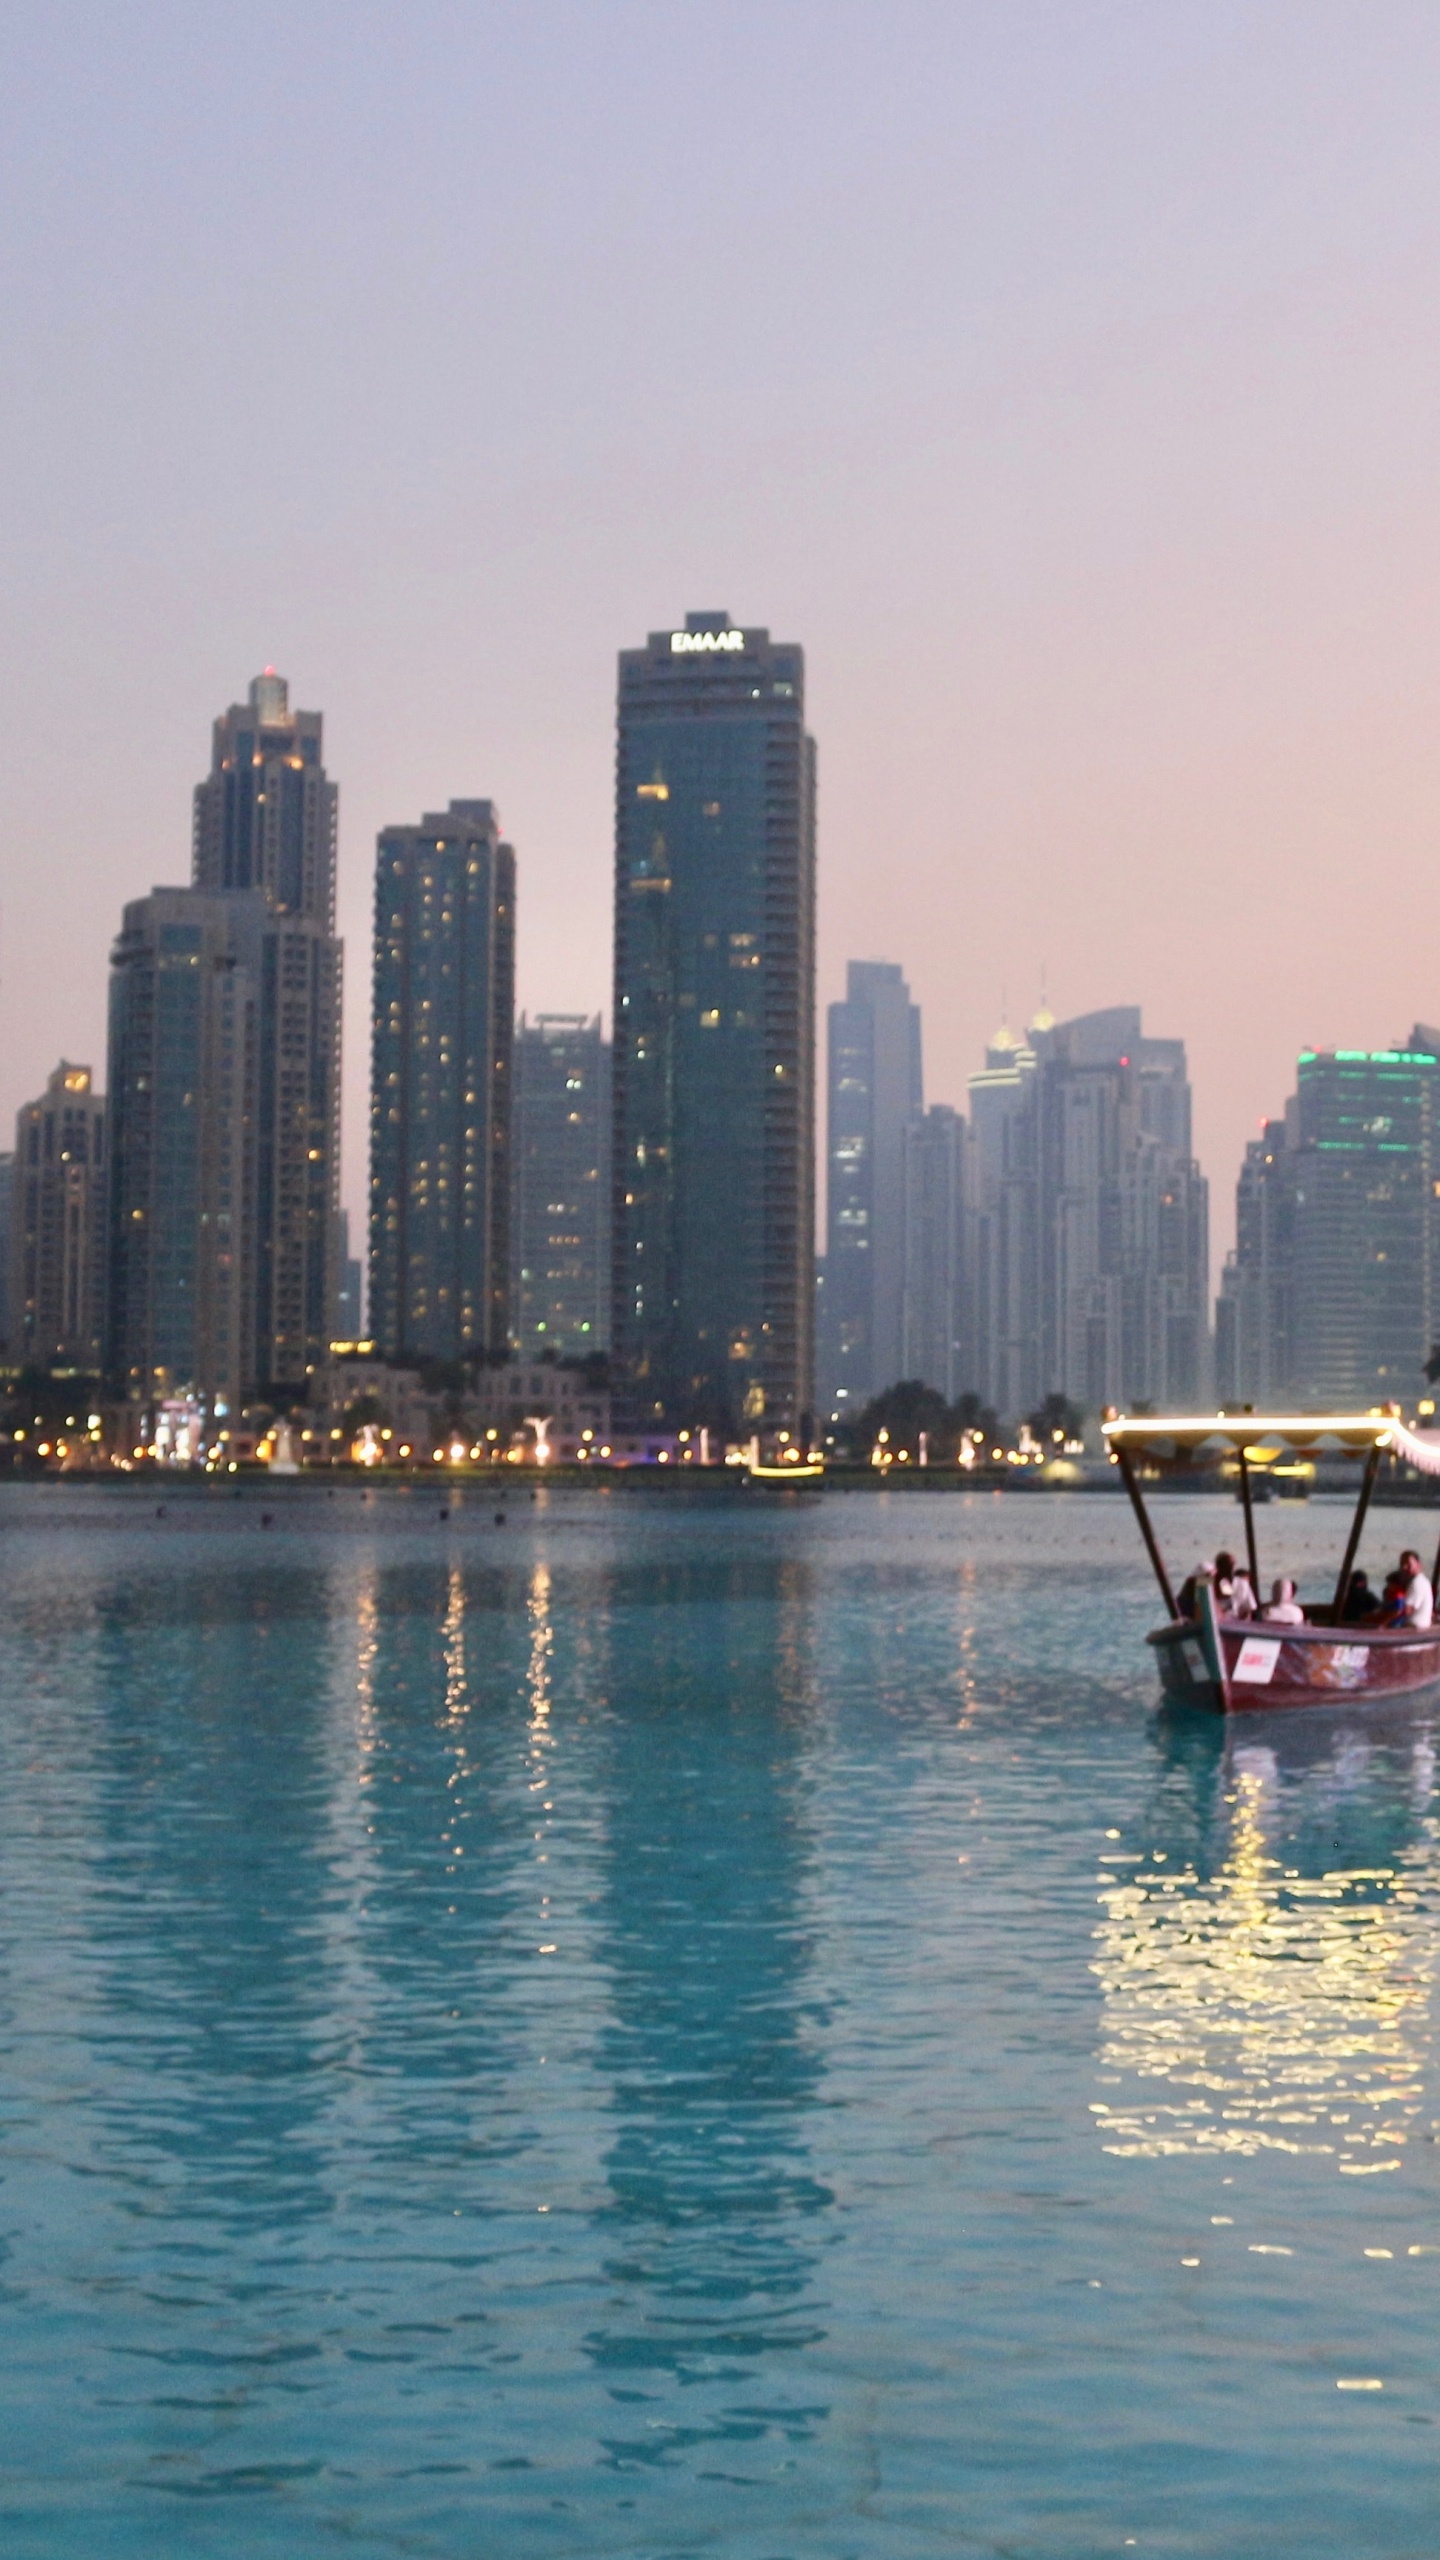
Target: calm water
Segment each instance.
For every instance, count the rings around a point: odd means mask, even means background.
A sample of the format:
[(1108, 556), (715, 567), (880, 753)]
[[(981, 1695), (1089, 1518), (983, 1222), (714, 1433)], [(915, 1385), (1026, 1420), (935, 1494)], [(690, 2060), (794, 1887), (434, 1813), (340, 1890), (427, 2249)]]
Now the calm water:
[[(1165, 1724), (1138, 1643), (1153, 1609), (1124, 1504), (1098, 1499), (834, 1497), (804, 1510), (666, 1506), (624, 1493), (457, 1505), (392, 1494), (215, 1501), (54, 1486), (0, 1493), (0, 2350), (6, 2371), (0, 2514), (7, 2560), (648, 2555), (726, 2560), (1076, 2560), (1111, 2553), (1393, 2560), (1435, 2551), (1440, 2234), (1433, 2027), (1440, 1866), (1431, 1714)], [(1322, 1503), (1262, 1514), (1262, 1543), (1315, 1592), (1344, 1515)], [(1237, 1529), (1233, 1505), (1160, 1505), (1179, 1567)], [(1382, 1513), (1370, 1563), (1412, 1526)]]

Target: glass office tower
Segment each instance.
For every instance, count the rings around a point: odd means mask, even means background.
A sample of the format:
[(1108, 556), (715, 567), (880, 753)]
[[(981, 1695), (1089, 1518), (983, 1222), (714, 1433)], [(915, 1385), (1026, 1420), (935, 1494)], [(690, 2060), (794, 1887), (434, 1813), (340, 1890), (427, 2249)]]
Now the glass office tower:
[(454, 1359), (474, 1351), (504, 1353), (508, 1344), (510, 1173), (515, 887), (514, 857), (489, 800), (465, 800), (412, 826), (387, 827), (378, 839), (375, 910), (369, 1330), (384, 1357)]
[(1396, 1399), (1409, 1406), (1425, 1389), (1425, 1364), (1440, 1325), (1440, 1033), (1417, 1024), (1407, 1045), (1384, 1051), (1301, 1052), (1296, 1092), (1285, 1113), (1248, 1152), (1238, 1191), (1237, 1245), (1222, 1286), (1227, 1384), (1239, 1399), (1258, 1401), (1260, 1390), (1304, 1407), (1363, 1408)]
[(638, 1420), (714, 1423), (736, 1432), (809, 1434), (812, 1398), (813, 1322), (815, 751), (804, 725), (803, 652), (717, 613), (699, 613), (619, 658), (613, 1085), (612, 1344), (618, 1380)]

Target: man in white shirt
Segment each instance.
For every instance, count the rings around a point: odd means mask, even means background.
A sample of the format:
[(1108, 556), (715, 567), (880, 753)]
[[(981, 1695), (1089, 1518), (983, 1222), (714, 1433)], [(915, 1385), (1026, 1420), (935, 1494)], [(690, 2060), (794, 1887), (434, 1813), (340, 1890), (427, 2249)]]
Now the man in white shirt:
[(1267, 1622), (1295, 1625), (1304, 1624), (1304, 1612), (1296, 1600), (1296, 1586), (1289, 1577), (1280, 1577), (1273, 1582), (1270, 1602), (1263, 1611), (1263, 1617)]
[(1402, 1624), (1420, 1629), (1429, 1629), (1434, 1623), (1434, 1596), (1431, 1583), (1423, 1571), (1420, 1557), (1416, 1551), (1406, 1549), (1400, 1558), (1400, 1570), (1404, 1580)]

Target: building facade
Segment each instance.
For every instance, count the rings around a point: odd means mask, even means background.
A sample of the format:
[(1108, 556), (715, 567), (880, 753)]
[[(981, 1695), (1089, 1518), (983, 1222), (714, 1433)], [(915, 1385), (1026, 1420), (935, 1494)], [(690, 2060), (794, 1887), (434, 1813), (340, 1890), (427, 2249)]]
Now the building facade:
[(975, 1357), (980, 1393), (1007, 1418), (1016, 1421), (1056, 1392), (1093, 1416), (1106, 1406), (1190, 1410), (1210, 1393), (1207, 1188), (1191, 1153), (1190, 1098), (1183, 1043), (1144, 1036), (1139, 1008), (1121, 1006), (1058, 1025), (1042, 1014), (1021, 1040), (1008, 1031), (996, 1035), (983, 1073), (970, 1081), (975, 1163)]
[(268, 910), (262, 890), (229, 894), (161, 888), (127, 906), (112, 957), (109, 1018), (108, 1290), (105, 1367), (113, 1389), (137, 1402), (194, 1397), (221, 1420), (236, 1413), (257, 1375), (256, 1188)]
[(509, 1343), (509, 1319), (515, 863), (491, 802), (461, 800), (413, 825), (387, 828), (378, 839), (375, 908), (368, 1332), (385, 1356), (456, 1359), (474, 1352), (504, 1353)]
[(803, 652), (716, 613), (702, 613), (620, 655), (617, 758), (612, 1207), (612, 1347), (620, 1385), (638, 1422), (712, 1422), (736, 1431), (809, 1433), (813, 1398), (815, 749), (805, 730)]
[(511, 1334), (521, 1358), (534, 1360), (547, 1349), (570, 1359), (608, 1351), (610, 1336), (610, 1051), (599, 1017), (541, 1014), (532, 1022), (521, 1016), (514, 1043), (513, 1166)]
[(908, 1372), (903, 1347), (906, 1270), (905, 1218), (907, 1129), (923, 1108), (921, 1017), (897, 964), (852, 961), (848, 964), (846, 998), (828, 1008), (827, 1246), (825, 1260), (825, 1326), (822, 1338), (822, 1399), (830, 1415), (841, 1420)]
[(350, 1245), (350, 1222), (348, 1210), (342, 1209), (338, 1213), (336, 1243), (336, 1266), (339, 1276), (336, 1303), (336, 1334), (338, 1340), (352, 1344), (362, 1336), (364, 1283), (363, 1266), (359, 1257), (352, 1255)]
[(287, 682), (268, 668), (214, 725), (211, 771), (194, 792), (193, 880), (200, 892), (262, 898), (265, 914), (258, 1021), (253, 1218), (254, 1384), (273, 1394), (296, 1393), (327, 1354), (336, 1319), (342, 951), (335, 934), (336, 787), (323, 770), (321, 714), (289, 710)]
[(12, 1220), (14, 1157), (9, 1150), (0, 1153), (0, 1354), (6, 1365), (12, 1365), (16, 1357), (11, 1351), (13, 1286), (12, 1281)]
[(1425, 1364), (1440, 1327), (1440, 1033), (1420, 1024), (1406, 1046), (1379, 1052), (1301, 1052), (1293, 1101), (1248, 1150), (1237, 1190), (1237, 1244), (1224, 1276), (1216, 1323), (1221, 1388), (1236, 1402), (1294, 1402), (1304, 1409), (1361, 1409), (1395, 1400), (1410, 1408), (1425, 1390)]
[(106, 1108), (92, 1088), (91, 1068), (62, 1061), (48, 1079), (45, 1094), (19, 1111), (10, 1183), (6, 1324), (12, 1361), (20, 1366), (99, 1372), (104, 1354), (106, 1247)]
[(898, 1377), (922, 1380), (952, 1403), (974, 1388), (975, 1351), (972, 1303), (973, 1225), (970, 1209), (969, 1133), (965, 1119), (950, 1106), (937, 1104), (910, 1122), (905, 1133), (903, 1168), (903, 1258), (902, 1319)]

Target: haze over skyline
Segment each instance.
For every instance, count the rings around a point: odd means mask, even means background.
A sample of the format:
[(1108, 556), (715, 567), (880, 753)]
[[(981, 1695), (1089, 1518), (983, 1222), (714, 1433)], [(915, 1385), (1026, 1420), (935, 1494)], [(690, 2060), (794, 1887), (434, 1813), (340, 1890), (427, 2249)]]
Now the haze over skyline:
[(190, 790), (208, 765), (211, 722), (269, 662), (325, 721), (325, 764), (340, 786), (340, 922), (347, 948), (344, 1200), (365, 1207), (371, 889), (376, 831), (462, 797), (493, 797), (518, 854), (518, 1005), (609, 1014), (615, 654), (692, 610), (720, 607), (803, 647), (819, 761), (820, 1007), (853, 957), (899, 960), (924, 1011), (927, 1097), (958, 1102), (1001, 1012), (1141, 1002), (1149, 1032), (1186, 1039), (1219, 1260), (1243, 1141), (1292, 1089), (1299, 1047), (1384, 1045), (1440, 1011), (1430, 892), (1440, 825), (1440, 364), (1432, 321), (1440, 258), (1440, 21), (1419, 6), (753, 6), (703, 16), (644, 6), (254, 8), (241, 25), (171, 4), (6, 15), (0, 97), (4, 685), (0, 687), (0, 1141), (61, 1054), (104, 1068), (108, 954), (125, 899), (189, 878)]

